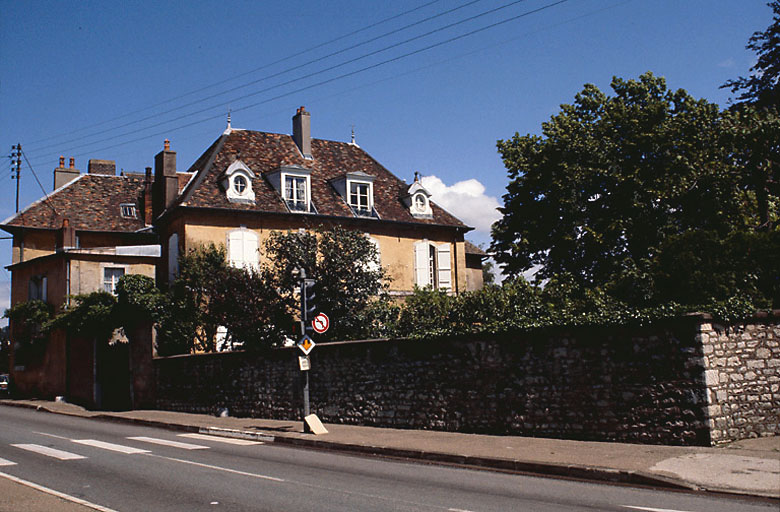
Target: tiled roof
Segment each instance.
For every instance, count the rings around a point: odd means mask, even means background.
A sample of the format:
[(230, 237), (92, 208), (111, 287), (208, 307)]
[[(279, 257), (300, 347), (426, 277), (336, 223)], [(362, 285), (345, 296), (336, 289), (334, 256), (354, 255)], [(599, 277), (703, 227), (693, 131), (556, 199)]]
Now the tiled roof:
[[(350, 143), (311, 139), (312, 160), (307, 160), (302, 156), (291, 136), (245, 130), (232, 130), (218, 139), (188, 170), (197, 174), (177, 202), (182, 206), (203, 207), (250, 211), (288, 213), (287, 209), (281, 197), (263, 175), (284, 166), (298, 166), (311, 170), (312, 201), (319, 215), (354, 218), (352, 211), (330, 183), (334, 179), (342, 177), (347, 173), (361, 171), (374, 177), (374, 205), (380, 219), (394, 221), (467, 228), (463, 223), (433, 203), (433, 219), (414, 218), (401, 200), (409, 186), (391, 173), (358, 146)], [(254, 204), (230, 203), (218, 182), (223, 172), (238, 158), (255, 173), (252, 185), (256, 198)]]
[[(73, 181), (51, 193), (48, 197), (37, 201), (3, 223), (2, 227), (21, 227), (51, 229), (61, 229), (63, 219), (68, 218), (71, 226), (78, 230), (132, 232), (142, 229), (145, 225), (137, 202), (143, 187), (143, 179), (133, 176), (114, 176), (94, 174), (83, 174)], [(120, 204), (136, 204), (137, 215), (135, 219), (121, 217)]]
[(487, 256), (487, 253), (479, 247), (472, 243), (466, 240), (464, 246), (465, 244), (465, 254), (471, 254), (481, 256)]

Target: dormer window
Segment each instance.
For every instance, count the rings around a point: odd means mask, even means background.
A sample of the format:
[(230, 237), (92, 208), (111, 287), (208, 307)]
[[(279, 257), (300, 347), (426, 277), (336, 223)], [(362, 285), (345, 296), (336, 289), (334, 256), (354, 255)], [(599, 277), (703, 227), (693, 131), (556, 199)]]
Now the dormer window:
[(419, 180), (417, 173), (415, 173), (415, 179), (413, 183), (407, 190), (406, 194), (401, 198), (408, 208), (411, 215), (415, 218), (431, 219), (433, 214), (430, 202), (430, 194), (422, 185)]
[(126, 218), (130, 218), (134, 219), (137, 218), (137, 213), (135, 204), (128, 203), (126, 204), (120, 204), (120, 209), (121, 217)]
[(349, 203), (355, 213), (360, 216), (371, 216), (370, 195), (371, 185), (368, 183), (350, 182)]
[(311, 171), (305, 168), (296, 166), (283, 166), (265, 175), (268, 181), (280, 195), (286, 206), (290, 212), (301, 213), (317, 213), (311, 198)]
[(307, 177), (296, 176), (292, 175), (285, 175), (284, 199), (288, 207), (291, 211), (302, 212), (308, 211), (308, 194)]
[(232, 203), (239, 203), (254, 204), (255, 196), (252, 186), (252, 179), (256, 176), (242, 161), (236, 160), (230, 165), (222, 175), (220, 180), (220, 184), (224, 190), (228, 201)]
[(331, 181), (332, 185), (348, 205), (352, 211), (354, 215), (359, 217), (378, 218), (377, 212), (374, 208), (374, 200), (373, 187), (374, 177), (362, 171), (347, 173), (346, 174)]

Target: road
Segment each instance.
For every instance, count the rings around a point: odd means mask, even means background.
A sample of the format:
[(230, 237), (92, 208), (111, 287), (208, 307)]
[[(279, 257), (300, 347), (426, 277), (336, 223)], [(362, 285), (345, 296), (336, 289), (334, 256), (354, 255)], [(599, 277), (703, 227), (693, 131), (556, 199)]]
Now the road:
[[(665, 510), (691, 512), (777, 511), (776, 504), (750, 500), (577, 482), (360, 457), (230, 439), (44, 413), (31, 410), (0, 406), (0, 478), (29, 482), (109, 511), (318, 511), (503, 511), (654, 511)], [(0, 510), (5, 509), (1, 503), (9, 498), (0, 496)]]

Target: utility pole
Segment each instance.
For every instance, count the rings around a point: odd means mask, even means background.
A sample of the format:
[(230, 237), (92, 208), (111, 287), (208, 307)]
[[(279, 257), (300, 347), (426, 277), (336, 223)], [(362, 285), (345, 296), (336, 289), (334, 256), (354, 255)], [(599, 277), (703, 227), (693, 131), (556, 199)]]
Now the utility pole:
[[(16, 213), (20, 212), (19, 211), (20, 179), (21, 157), (21, 152), (22, 148), (20, 143), (12, 147), (12, 153), (11, 158), (13, 163), (14, 155), (16, 159), (15, 163), (16, 165), (16, 173), (15, 177), (16, 181)], [(15, 150), (15, 155), (13, 153)], [(11, 177), (14, 179), (14, 176)]]

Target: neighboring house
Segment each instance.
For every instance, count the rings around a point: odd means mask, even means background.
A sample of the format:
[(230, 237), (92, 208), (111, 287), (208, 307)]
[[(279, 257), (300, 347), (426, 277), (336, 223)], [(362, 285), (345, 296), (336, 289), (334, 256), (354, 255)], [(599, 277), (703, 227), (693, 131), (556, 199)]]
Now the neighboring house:
[[(463, 238), (470, 228), (430, 200), (430, 194), (416, 178), (410, 186), (392, 174), (356, 144), (311, 138), (310, 115), (302, 106), (293, 117), (292, 135), (257, 132), (229, 127), (195, 162), (187, 172), (177, 172), (176, 154), (166, 139), (163, 150), (154, 157), (154, 173), (148, 166), (145, 174), (124, 173), (117, 177), (114, 161), (90, 160), (86, 175), (75, 168), (72, 157), (66, 169), (63, 157), (54, 172), (54, 192), (1, 223), (0, 228), (13, 235), (12, 282), (11, 305), (38, 298), (58, 307), (66, 303), (70, 296), (102, 289), (112, 293), (120, 276), (131, 273), (153, 276), (163, 285), (177, 276), (179, 255), (209, 242), (225, 246), (229, 262), (235, 266), (257, 266), (263, 257), (263, 244), (272, 231), (308, 229), (338, 225), (363, 232), (377, 246), (381, 264), (390, 278), (390, 293), (400, 298), (413, 292), (415, 286), (442, 289), (454, 294), (481, 287)], [(70, 384), (66, 362), (74, 360), (66, 339), (53, 342), (44, 362), (33, 371), (17, 361), (14, 367), (16, 383), (31, 390), (37, 380), (49, 382), (38, 390), (45, 395), (64, 394)]]
[(469, 241), (465, 241), (466, 286), (466, 291), (474, 291), (482, 289), (484, 285), (483, 264), (484, 260), (489, 257), (487, 253), (477, 246)]

